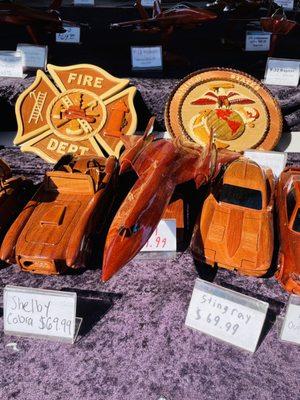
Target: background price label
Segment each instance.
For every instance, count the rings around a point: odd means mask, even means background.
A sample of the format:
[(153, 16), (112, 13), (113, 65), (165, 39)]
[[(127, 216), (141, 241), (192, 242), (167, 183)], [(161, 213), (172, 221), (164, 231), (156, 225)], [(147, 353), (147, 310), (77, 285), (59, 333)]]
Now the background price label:
[(162, 46), (155, 46), (139, 47), (131, 46), (131, 54), (132, 70), (151, 70), (162, 69), (163, 65), (162, 56)]
[(5, 334), (22, 336), (52, 338), (63, 341), (73, 343), (75, 335), (76, 305), (77, 299), (76, 293), (37, 289), (12, 286), (6, 286), (4, 290), (4, 330)]
[(67, 30), (63, 33), (56, 33), (56, 42), (59, 43), (80, 43), (80, 27), (74, 26), (64, 26), (64, 29)]
[(275, 176), (278, 178), (286, 165), (287, 159), (287, 153), (283, 152), (275, 151), (268, 151), (252, 150), (248, 150), (244, 152), (244, 156), (250, 158), (258, 164), (263, 167), (271, 168)]
[(74, 0), (74, 5), (77, 6), (93, 6), (95, 5), (95, 1), (93, 0)]
[(250, 297), (199, 279), (197, 279), (195, 285), (189, 307), (185, 323), (190, 327), (234, 345), (249, 351), (254, 352), (257, 346), (268, 308), (269, 304)]
[(145, 252), (158, 251), (177, 251), (176, 230), (176, 219), (162, 219), (159, 223), (155, 231), (151, 237), (141, 251)]
[(281, 331), (280, 336), (281, 340), (291, 342), (300, 345), (300, 296), (291, 295), (289, 301), (286, 313)]
[(265, 78), (265, 84), (277, 85), (288, 86), (298, 86), (300, 71), (299, 67), (300, 65), (300, 60), (277, 59), (273, 58), (269, 58), (266, 65)]
[(23, 62), (23, 68), (30, 68), (28, 69), (36, 68), (40, 68), (45, 69), (47, 62), (48, 47), (47, 46), (43, 46), (27, 44), (19, 43), (16, 50), (22, 54)]
[(293, 10), (294, 6), (294, 0), (276, 0), (276, 4), (279, 6), (282, 6), (284, 9), (289, 10)]
[(247, 31), (246, 33), (246, 37), (245, 50), (248, 51), (269, 51), (270, 47), (270, 37), (271, 37), (270, 33), (259, 31)]
[(5, 77), (17, 77), (22, 78), (23, 76), (23, 63), (22, 54), (16, 51), (0, 51), (0, 76)]
[[(153, 7), (154, 3), (154, 0), (141, 0), (141, 5), (145, 7)], [(161, 4), (161, 1), (160, 2)]]

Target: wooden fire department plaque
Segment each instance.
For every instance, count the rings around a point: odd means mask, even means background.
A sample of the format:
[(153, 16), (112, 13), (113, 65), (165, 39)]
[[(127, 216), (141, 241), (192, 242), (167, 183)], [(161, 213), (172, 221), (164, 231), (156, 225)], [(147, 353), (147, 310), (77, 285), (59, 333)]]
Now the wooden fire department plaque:
[(169, 98), (165, 111), (165, 121), (168, 131), (174, 136), (183, 136), (188, 140), (205, 146), (209, 140), (210, 132), (214, 133), (216, 147), (239, 151), (252, 148), (257, 148), (265, 150), (272, 150), (277, 143), (281, 135), (282, 125), (282, 115), (277, 102), (268, 90), (262, 83), (251, 76), (237, 70), (217, 68), (198, 71), (188, 76), (178, 84)]
[(127, 79), (120, 79), (114, 77), (99, 67), (87, 64), (80, 64), (64, 67), (48, 65), (51, 81), (45, 73), (39, 70), (33, 84), (22, 93), (16, 102), (16, 113), (18, 125), (18, 130), (14, 143), (21, 146), (21, 150), (34, 152), (49, 162), (55, 162), (63, 155), (67, 153), (73, 153), (82, 155), (93, 154), (101, 156), (106, 155), (114, 155), (118, 157), (122, 146), (119, 138), (121, 134), (130, 135), (136, 131), (137, 117), (133, 102), (136, 91), (135, 87), (124, 88), (130, 83)]

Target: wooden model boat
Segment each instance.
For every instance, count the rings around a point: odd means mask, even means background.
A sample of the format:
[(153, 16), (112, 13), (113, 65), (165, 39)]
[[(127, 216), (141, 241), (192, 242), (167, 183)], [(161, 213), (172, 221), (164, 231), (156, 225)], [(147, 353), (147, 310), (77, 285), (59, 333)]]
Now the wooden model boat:
[(118, 164), (116, 158), (111, 156), (107, 159), (100, 157), (66, 155), (62, 158), (53, 171), (47, 172), (43, 183), (32, 199), (24, 208), (6, 235), (1, 248), (1, 256), (2, 260), (18, 263), (22, 270), (43, 274), (58, 274), (69, 268), (79, 268), (85, 265), (91, 253), (90, 241), (93, 233), (101, 231), (107, 218), (114, 196), (115, 183), (118, 171)]
[(221, 183), (215, 192), (210, 194), (204, 203), (202, 212), (198, 222), (195, 227), (191, 245), (193, 254), (196, 259), (207, 263), (213, 266), (217, 264), (221, 267), (237, 270), (243, 274), (257, 276), (265, 275), (270, 266), (273, 253), (273, 211), (274, 179), (272, 171), (268, 169), (264, 170), (254, 162), (243, 158), (232, 163), (225, 172)]
[(278, 271), (276, 277), (287, 291), (295, 294), (300, 295), (300, 266), (299, 262), (300, 250), (300, 167), (287, 167), (282, 173), (279, 180), (276, 195), (276, 203), (279, 219), (278, 217), (280, 241), (280, 246), (278, 260)]

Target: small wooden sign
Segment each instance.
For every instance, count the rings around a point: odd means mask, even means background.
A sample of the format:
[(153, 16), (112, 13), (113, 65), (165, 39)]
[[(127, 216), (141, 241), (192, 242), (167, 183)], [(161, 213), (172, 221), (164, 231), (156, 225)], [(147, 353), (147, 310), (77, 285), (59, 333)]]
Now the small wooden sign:
[(76, 293), (20, 287), (14, 286), (6, 286), (4, 290), (4, 334), (51, 339), (73, 343), (75, 339), (76, 327), (76, 308), (77, 298)]
[(106, 154), (118, 156), (123, 145), (120, 139), (120, 135), (130, 135), (136, 131), (137, 118), (133, 102), (136, 91), (135, 87), (126, 88), (130, 80), (116, 78), (97, 66), (86, 64), (81, 64), (65, 67), (61, 67), (48, 64), (48, 69), (52, 82), (44, 72), (39, 70), (32, 85), (21, 94), (16, 103), (16, 113), (18, 124), (18, 130), (14, 143), (21, 146), (21, 150), (33, 152), (49, 162), (54, 163), (64, 154), (69, 153), (84, 155), (97, 155), (102, 156)]
[(195, 284), (187, 315), (185, 324), (190, 327), (251, 352), (254, 352), (261, 334), (269, 304), (253, 298), (219, 286), (199, 279), (197, 279)]

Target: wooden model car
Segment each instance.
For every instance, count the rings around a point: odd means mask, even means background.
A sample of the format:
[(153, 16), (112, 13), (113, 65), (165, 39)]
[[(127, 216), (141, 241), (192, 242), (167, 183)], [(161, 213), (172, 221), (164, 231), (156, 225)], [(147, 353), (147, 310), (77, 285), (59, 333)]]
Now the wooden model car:
[(68, 268), (77, 268), (85, 266), (91, 254), (91, 239), (95, 231), (99, 232), (104, 225), (112, 203), (114, 194), (115, 182), (118, 172), (118, 163), (115, 157), (111, 156), (107, 159), (101, 157), (65, 155), (58, 163), (53, 171), (46, 173), (44, 181), (40, 188), (29, 203), (25, 207), (8, 232), (4, 239), (1, 249), (1, 260), (16, 261), (23, 270), (43, 274), (57, 274), (64, 271)]
[(274, 179), (272, 171), (268, 169), (264, 170), (254, 162), (244, 158), (242, 158), (233, 162), (226, 170), (216, 193), (211, 193), (204, 202), (203, 208), (200, 219), (195, 227), (191, 245), (194, 257), (211, 265), (217, 264), (221, 267), (237, 270), (243, 274), (257, 276), (263, 276), (270, 267), (273, 251), (273, 207)]
[(300, 168), (290, 167), (292, 168), (286, 168), (281, 174), (276, 192), (276, 199), (278, 214), (280, 241), (280, 245), (278, 261), (278, 271), (276, 276), (287, 291), (300, 295), (300, 266), (299, 262), (300, 248)]
[(20, 176), (16, 177), (12, 177), (11, 171), (8, 165), (0, 158), (0, 240), (2, 240), (8, 229), (33, 194), (34, 186), (30, 180)]

